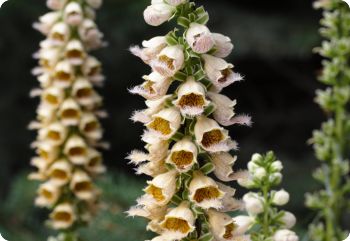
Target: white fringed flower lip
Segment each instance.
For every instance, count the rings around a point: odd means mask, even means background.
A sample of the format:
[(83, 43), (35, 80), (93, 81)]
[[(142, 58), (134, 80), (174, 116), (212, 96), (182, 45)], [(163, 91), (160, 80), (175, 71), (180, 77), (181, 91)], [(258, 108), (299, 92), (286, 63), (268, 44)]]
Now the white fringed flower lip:
[(173, 77), (178, 71), (182, 69), (184, 64), (185, 58), (183, 50), (183, 47), (180, 45), (173, 45), (175, 46), (170, 46), (166, 47), (158, 54), (156, 58), (152, 60), (150, 64), (153, 70), (166, 77)]
[(194, 129), (195, 136), (197, 144), (202, 147), (205, 151), (212, 152), (225, 152), (229, 151), (233, 149), (237, 149), (237, 143), (230, 139), (228, 135), (228, 131), (219, 126), (217, 122), (209, 118), (200, 115), (197, 119)]
[(202, 57), (205, 63), (204, 66), (205, 71), (207, 76), (216, 88), (221, 89), (226, 87), (230, 85), (235, 82), (243, 80), (242, 76), (232, 71), (233, 65), (228, 63), (224, 60), (207, 54), (203, 54)]
[(166, 140), (171, 138), (178, 130), (180, 128), (181, 122), (181, 115), (179, 111), (174, 107), (170, 107), (162, 110), (158, 113), (152, 116), (152, 121), (150, 122), (146, 125), (147, 127), (154, 135)]
[(179, 108), (181, 113), (186, 116), (194, 117), (203, 114), (205, 109), (210, 103), (206, 98), (206, 90), (204, 86), (199, 82), (195, 81), (193, 77), (189, 77), (186, 82), (181, 85), (178, 90), (177, 99), (173, 103)]
[(186, 40), (187, 42), (195, 53), (202, 54), (209, 52), (213, 47), (215, 43), (212, 35), (210, 31), (207, 26), (196, 23), (191, 23), (189, 28), (187, 31), (186, 36)]
[(197, 161), (198, 150), (196, 145), (187, 137), (186, 137), (176, 143), (172, 148), (165, 162), (175, 166), (176, 170), (180, 172), (188, 172)]
[(222, 200), (224, 197), (225, 193), (219, 189), (218, 184), (212, 179), (206, 176), (198, 171), (194, 173), (194, 176), (189, 186), (189, 196), (190, 200), (198, 206), (204, 209), (209, 209), (211, 208), (218, 209), (222, 207)]
[(188, 234), (195, 230), (195, 218), (192, 211), (189, 207), (189, 203), (187, 202), (183, 202), (177, 207), (172, 209), (166, 214), (164, 219), (160, 224), (160, 225), (163, 230), (162, 235), (165, 237), (169, 238), (169, 240), (179, 240), (188, 236)]

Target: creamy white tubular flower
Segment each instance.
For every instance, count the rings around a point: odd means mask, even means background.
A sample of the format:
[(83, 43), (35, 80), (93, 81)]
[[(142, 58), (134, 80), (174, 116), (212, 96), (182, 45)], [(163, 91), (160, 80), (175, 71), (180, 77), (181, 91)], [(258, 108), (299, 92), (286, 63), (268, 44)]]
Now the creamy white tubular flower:
[(186, 82), (179, 87), (178, 92), (178, 97), (173, 103), (179, 108), (181, 113), (184, 115), (190, 116), (192, 117), (200, 115), (204, 112), (205, 107), (207, 107), (210, 103), (211, 102), (207, 101), (205, 96), (206, 92), (205, 87), (201, 84), (195, 81), (193, 77), (189, 77)]
[(130, 52), (134, 55), (142, 59), (146, 64), (150, 64), (151, 60), (155, 59), (160, 52), (167, 46), (166, 38), (163, 36), (157, 36), (147, 41), (143, 41), (142, 44), (143, 49), (138, 46), (133, 46), (130, 48)]
[(67, 61), (60, 61), (56, 66), (53, 75), (54, 81), (54, 85), (61, 88), (69, 88), (74, 78), (74, 70), (70, 63)]
[(295, 215), (290, 212), (285, 211), (283, 216), (280, 218), (282, 219), (280, 219), (283, 224), (284, 228), (290, 229), (291, 228), (295, 226), (296, 222), (297, 221)]
[(201, 54), (207, 53), (209, 51), (213, 48), (214, 44), (214, 39), (210, 31), (207, 26), (196, 23), (191, 23), (189, 28), (186, 34), (186, 40), (194, 52)]
[(69, 41), (67, 45), (66, 46), (65, 52), (65, 56), (71, 64), (75, 66), (80, 65), (82, 65), (84, 60), (86, 56), (86, 52), (85, 52), (83, 44), (78, 40), (74, 39), (74, 40)]
[(30, 173), (28, 177), (31, 180), (43, 181), (47, 180), (47, 169), (49, 165), (49, 164), (47, 161), (40, 157), (35, 157), (31, 159), (30, 163), (33, 167), (37, 168), (37, 171), (35, 172)]
[(47, 7), (53, 10), (61, 10), (64, 6), (66, 4), (67, 0), (47, 0), (46, 3)]
[(40, 75), (36, 78), (38, 78), (38, 82), (39, 82), (42, 88), (46, 88), (50, 86), (53, 80), (53, 79), (51, 75), (47, 73), (44, 73)]
[(226, 87), (230, 85), (235, 82), (243, 80), (242, 76), (232, 71), (233, 65), (228, 63), (224, 60), (223, 59), (212, 56), (211, 55), (203, 54), (202, 57), (204, 59), (205, 63), (204, 67), (207, 75), (210, 80), (217, 89), (221, 89)]
[(274, 194), (272, 202), (276, 205), (281, 206), (286, 205), (289, 201), (290, 197), (289, 193), (282, 189), (283, 190), (278, 191)]
[(189, 186), (189, 190), (190, 192), (189, 196), (190, 200), (198, 206), (204, 209), (208, 209), (213, 208), (218, 209), (222, 207), (222, 200), (225, 194), (221, 189), (220, 191), (218, 184), (212, 179), (204, 175), (200, 172), (195, 172), (194, 177), (191, 182)]
[(237, 143), (231, 140), (228, 135), (228, 131), (219, 126), (217, 122), (204, 116), (197, 117), (197, 122), (195, 126), (194, 131), (197, 143), (205, 150), (209, 152), (225, 152), (229, 151), (233, 149), (237, 149)]
[(60, 107), (59, 112), (58, 114), (63, 125), (70, 126), (76, 126), (78, 125), (82, 114), (81, 111), (80, 106), (72, 99), (66, 99), (62, 104)]
[(67, 23), (72, 26), (77, 26), (83, 21), (84, 17), (83, 15), (84, 15), (82, 8), (80, 4), (76, 2), (71, 2), (67, 4), (64, 10), (64, 18), (66, 22)]
[(50, 207), (54, 205), (58, 200), (60, 196), (61, 192), (60, 187), (56, 185), (52, 182), (50, 181), (40, 185), (38, 191), (37, 190), (38, 196), (35, 201), (35, 203), (37, 206), (44, 207)]
[(106, 167), (102, 164), (102, 154), (94, 149), (89, 148), (88, 151), (87, 157), (87, 161), (84, 166), (90, 173), (95, 175), (103, 173), (106, 171)]
[(103, 46), (104, 45), (103, 38), (104, 34), (100, 32), (95, 23), (95, 22), (90, 19), (84, 19), (78, 30), (79, 34), (85, 45), (86, 49), (91, 50), (99, 48)]
[(164, 1), (170, 5), (174, 6), (178, 6), (187, 2), (187, 0), (166, 0)]
[(59, 19), (60, 17), (60, 12), (50, 12), (44, 15), (39, 18), (39, 22), (37, 22), (33, 24), (33, 28), (45, 35), (49, 34), (50, 30)]
[(236, 226), (235, 230), (235, 234), (238, 235), (244, 235), (251, 227), (254, 223), (254, 219), (253, 217), (240, 215), (240, 216), (233, 217), (233, 220)]
[(65, 126), (59, 122), (55, 122), (44, 128), (40, 130), (39, 131), (39, 140), (45, 142), (49, 143), (51, 145), (57, 146), (62, 144), (65, 140), (67, 136), (68, 131), (66, 127), (67, 126)]
[(144, 18), (146, 23), (152, 26), (158, 26), (169, 20), (173, 15), (174, 14), (176, 9), (172, 6), (164, 3), (159, 2), (161, 3), (153, 3), (145, 9), (144, 14)]
[(53, 121), (56, 115), (56, 109), (49, 105), (44, 103), (41, 103), (38, 108), (37, 111), (38, 120), (40, 121), (42, 126), (43, 126), (47, 125)]
[(72, 226), (76, 220), (77, 218), (73, 205), (74, 204), (68, 203), (62, 203), (58, 205), (57, 205), (53, 211), (50, 215), (50, 225), (55, 229), (66, 229)]
[(147, 182), (148, 186), (143, 190), (151, 197), (152, 197), (153, 201), (159, 205), (166, 205), (171, 200), (174, 195), (176, 191), (176, 182), (177, 172), (175, 171), (170, 171), (168, 172), (157, 176), (151, 181)]
[(92, 7), (96, 9), (100, 8), (103, 2), (103, 0), (86, 0), (87, 3)]
[(76, 79), (72, 88), (72, 94), (80, 105), (81, 105), (88, 108), (88, 109), (93, 108), (96, 102), (96, 95), (97, 95), (93, 88), (92, 84), (86, 79), (82, 77), (80, 77)]
[(224, 126), (229, 126), (235, 124), (251, 126), (251, 119), (250, 117), (245, 115), (241, 115), (235, 116), (234, 108), (237, 104), (236, 100), (232, 100), (227, 97), (227, 96), (212, 92), (208, 92), (207, 94), (210, 99), (215, 105), (216, 108), (213, 114), (215, 120), (219, 123)]
[(52, 87), (45, 89), (43, 93), (42, 92), (42, 96), (41, 98), (42, 102), (53, 107), (51, 108), (56, 108), (62, 103), (65, 96), (64, 97), (64, 92), (62, 89), (55, 87)]
[(95, 197), (96, 193), (95, 189), (93, 186), (91, 178), (88, 176), (86, 172), (79, 170), (78, 170), (73, 173), (72, 178), (70, 184), (70, 188), (76, 196), (80, 199), (87, 201), (91, 200)]
[(50, 163), (54, 161), (58, 156), (59, 154), (59, 150), (57, 146), (50, 145), (49, 143), (45, 142), (39, 142), (36, 146), (36, 151), (38, 155), (48, 163)]
[(191, 138), (184, 138), (176, 143), (172, 148), (166, 162), (167, 163), (174, 165), (176, 169), (180, 172), (188, 172), (197, 161), (198, 150), (196, 145), (189, 139)]
[(236, 226), (232, 218), (228, 215), (224, 213), (219, 212), (212, 209), (211, 209), (207, 212), (209, 219), (209, 225), (213, 235), (216, 241), (221, 241), (232, 240), (230, 241), (236, 240), (235, 230)]
[(212, 153), (211, 155), (212, 163), (213, 163), (215, 168), (214, 173), (218, 179), (222, 181), (227, 182), (239, 179), (240, 177), (240, 172), (234, 172), (233, 170), (233, 166), (237, 160), (237, 156), (233, 156), (226, 152), (220, 152), (216, 153)]
[(160, 138), (165, 140), (169, 139), (177, 132), (180, 127), (181, 123), (181, 114), (176, 108), (172, 107), (170, 108), (164, 109), (158, 113), (152, 116), (153, 120), (146, 125), (150, 131)]
[(244, 205), (241, 201), (234, 198), (235, 192), (236, 194), (236, 189), (219, 182), (217, 182), (218, 186), (221, 191), (225, 193), (225, 194), (222, 200), (222, 207), (218, 209), (218, 211), (226, 213), (226, 212), (230, 212), (234, 211), (241, 210), (243, 209)]
[(281, 229), (283, 230), (279, 230), (274, 234), (273, 239), (275, 241), (298, 241), (299, 239), (295, 232), (292, 231), (287, 229)]
[(80, 137), (76, 135), (72, 136), (68, 139), (64, 148), (64, 152), (65, 154), (72, 163), (76, 165), (82, 165), (86, 164), (87, 160), (88, 149), (86, 144), (84, 140)]
[(158, 54), (156, 58), (152, 60), (150, 64), (153, 69), (153, 70), (166, 77), (173, 77), (177, 72), (183, 68), (184, 62), (184, 56), (183, 47), (179, 45), (175, 45), (177, 46), (169, 46), (165, 48)]
[(134, 122), (140, 122), (144, 124), (145, 124), (151, 121), (152, 120), (152, 116), (157, 113), (166, 106), (165, 105), (165, 104), (167, 100), (172, 96), (170, 95), (166, 95), (162, 97), (154, 100), (146, 100), (146, 106), (148, 107), (147, 109), (134, 111), (131, 118)]
[(49, 39), (54, 46), (61, 46), (65, 44), (68, 40), (70, 36), (70, 31), (69, 27), (66, 23), (62, 22), (58, 22), (52, 27), (50, 32), (49, 35)]
[(103, 135), (103, 131), (97, 118), (95, 115), (89, 112), (87, 112), (83, 114), (80, 121), (79, 126), (80, 131), (89, 139), (96, 141), (100, 140), (101, 139)]
[(50, 166), (50, 167), (48, 171), (48, 178), (49, 176), (51, 182), (59, 186), (62, 186), (66, 184), (70, 181), (72, 174), (73, 167), (72, 166), (67, 160), (61, 159), (56, 161)]
[(60, 50), (57, 48), (43, 48), (38, 52), (39, 62), (40, 66), (44, 68), (46, 71), (50, 71), (54, 68), (58, 61), (60, 56)]
[(245, 205), (245, 208), (249, 214), (256, 215), (260, 214), (260, 213), (264, 212), (264, 199), (257, 194), (252, 192), (249, 192), (243, 196), (243, 200)]
[(101, 64), (97, 59), (91, 56), (89, 56), (86, 60), (82, 67), (82, 71), (84, 75), (88, 77), (88, 78), (93, 84), (100, 85), (103, 83), (104, 79), (103, 75), (101, 73), (101, 68), (102, 70)]
[(221, 34), (217, 33), (213, 33), (212, 36), (214, 40), (215, 44), (215, 53), (214, 51), (213, 55), (220, 58), (224, 58), (228, 57), (231, 53), (234, 47), (234, 46), (232, 43), (230, 38)]
[(154, 72), (149, 75), (143, 76), (143, 79), (146, 81), (141, 85), (137, 86), (131, 89), (130, 90), (131, 93), (140, 95), (147, 99), (152, 100), (160, 98), (166, 94), (172, 81), (169, 77), (165, 77), (156, 72)]
[(195, 230), (195, 218), (192, 211), (189, 208), (189, 203), (187, 202), (182, 202), (179, 206), (170, 210), (166, 215), (163, 222), (160, 224), (163, 230), (162, 235), (162, 236), (167, 237), (171, 240), (180, 240), (188, 236), (188, 234)]

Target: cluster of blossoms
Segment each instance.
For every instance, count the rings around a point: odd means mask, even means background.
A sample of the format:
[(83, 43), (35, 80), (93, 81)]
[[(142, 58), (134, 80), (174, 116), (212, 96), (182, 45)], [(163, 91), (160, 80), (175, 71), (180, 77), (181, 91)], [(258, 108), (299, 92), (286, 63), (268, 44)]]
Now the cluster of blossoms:
[(39, 61), (39, 66), (33, 70), (40, 83), (40, 88), (32, 91), (31, 96), (40, 96), (40, 104), (37, 110), (37, 120), (30, 124), (30, 128), (39, 130), (37, 139), (32, 145), (38, 155), (32, 159), (31, 164), (37, 168), (36, 172), (31, 174), (30, 178), (42, 182), (37, 191), (36, 205), (52, 210), (48, 224), (53, 228), (64, 232), (72, 230), (83, 224), (88, 223), (95, 210), (99, 191), (92, 182), (94, 178), (105, 171), (102, 161), (101, 153), (96, 149), (107, 147), (106, 143), (101, 142), (103, 132), (98, 118), (106, 115), (101, 109), (102, 99), (93, 87), (103, 85), (104, 77), (101, 73), (101, 63), (95, 58), (89, 55), (89, 51), (99, 48), (103, 45), (102, 39), (103, 35), (98, 29), (94, 21), (95, 17), (95, 10), (102, 4), (102, 0), (83, 0), (79, 1), (67, 0), (48, 0), (47, 5), (52, 11), (41, 17), (34, 27), (47, 37), (40, 45), (40, 50), (34, 55)]
[(283, 167), (281, 161), (277, 160), (272, 151), (263, 156), (259, 154), (254, 154), (251, 160), (248, 164), (249, 178), (243, 179), (239, 179), (238, 182), (240, 185), (249, 189), (255, 189), (259, 191), (255, 192), (250, 192), (244, 195), (243, 200), (245, 208), (249, 216), (244, 217), (251, 229), (250, 236), (252, 241), (263, 241), (267, 240), (282, 241), (297, 241), (299, 240), (296, 234), (290, 230), (296, 223), (296, 218), (292, 213), (285, 211), (279, 211), (276, 207), (286, 205), (289, 200), (289, 193), (282, 189), (283, 190), (276, 191), (271, 189), (280, 184), (282, 179), (281, 171)]
[(316, 241), (323, 241), (342, 240), (346, 237), (343, 220), (344, 214), (348, 214), (350, 205), (348, 198), (350, 191), (349, 169), (350, 145), (350, 115), (349, 111), (350, 97), (350, 68), (349, 64), (350, 56), (350, 12), (349, 8), (345, 2), (341, 0), (320, 0), (315, 3), (315, 7), (323, 9), (323, 18), (321, 21), (322, 26), (320, 33), (325, 39), (320, 47), (315, 50), (326, 59), (323, 62), (323, 71), (319, 78), (320, 82), (328, 86), (325, 90), (318, 90), (317, 93), (316, 101), (329, 117), (328, 121), (323, 124), (321, 130), (314, 131), (311, 143), (313, 143), (316, 156), (323, 164), (313, 174), (314, 178), (321, 183), (325, 189), (306, 195), (306, 205), (317, 212), (317, 216), (310, 226), (309, 230), (310, 238)]
[(135, 150), (128, 157), (136, 167), (137, 174), (145, 174), (153, 178), (144, 189), (145, 194), (137, 200), (137, 205), (128, 210), (129, 216), (140, 216), (149, 219), (148, 229), (158, 234), (152, 241), (195, 240), (210, 240), (221, 241), (250, 239), (244, 233), (248, 227), (245, 219), (240, 217), (231, 218), (226, 212), (232, 211), (242, 207), (242, 203), (234, 198), (235, 190), (208, 176), (212, 171), (220, 181), (227, 182), (245, 177), (246, 172), (234, 172), (233, 166), (237, 158), (228, 152), (237, 149), (237, 143), (230, 138), (227, 131), (220, 125), (227, 126), (235, 124), (250, 125), (250, 117), (242, 115), (235, 116), (234, 109), (236, 102), (221, 94), (221, 90), (235, 82), (242, 80), (241, 76), (233, 71), (233, 65), (228, 63), (223, 59), (231, 53), (233, 46), (229, 38), (221, 34), (211, 33), (206, 24), (209, 18), (203, 7), (196, 8), (195, 3), (186, 0), (153, 0), (151, 5), (144, 11), (145, 22), (153, 26), (157, 26), (176, 17), (179, 25), (183, 27), (183, 31), (176, 29), (165, 36), (159, 36), (143, 42), (143, 47), (132, 47), (130, 51), (151, 67), (152, 73), (143, 77), (145, 82), (131, 89), (131, 93), (140, 95), (146, 99), (147, 109), (134, 112), (132, 121), (144, 123), (146, 129), (142, 137), (147, 152)]

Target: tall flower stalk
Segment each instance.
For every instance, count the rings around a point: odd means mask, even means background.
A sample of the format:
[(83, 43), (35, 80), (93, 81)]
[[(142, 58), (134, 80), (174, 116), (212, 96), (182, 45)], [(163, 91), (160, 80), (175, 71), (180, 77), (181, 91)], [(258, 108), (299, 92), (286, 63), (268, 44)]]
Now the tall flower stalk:
[(52, 228), (59, 231), (60, 236), (49, 240), (77, 240), (76, 230), (81, 226), (87, 224), (96, 210), (99, 191), (93, 181), (96, 176), (104, 172), (105, 168), (102, 163), (102, 157), (98, 149), (107, 145), (101, 141), (103, 132), (98, 118), (105, 115), (101, 108), (103, 100), (93, 87), (103, 85), (104, 77), (101, 73), (101, 63), (95, 58), (89, 55), (89, 51), (103, 47), (102, 36), (95, 23), (95, 10), (102, 4), (102, 0), (48, 0), (47, 5), (52, 11), (40, 17), (39, 21), (33, 27), (46, 36), (45, 40), (40, 43), (40, 50), (34, 55), (39, 61), (39, 66), (32, 71), (38, 77), (40, 88), (33, 90), (31, 96), (40, 96), (40, 104), (37, 110), (37, 120), (30, 124), (30, 128), (38, 130), (37, 139), (32, 145), (38, 155), (32, 159), (31, 164), (38, 169), (35, 173), (30, 174), (30, 178), (41, 182), (37, 192), (36, 205), (51, 210), (47, 224)]
[(282, 189), (277, 191), (272, 189), (281, 184), (282, 176), (281, 171), (283, 168), (281, 161), (277, 160), (273, 152), (268, 152), (266, 155), (254, 154), (248, 164), (249, 178), (245, 179), (239, 179), (238, 181), (240, 185), (249, 189), (252, 191), (244, 195), (243, 200), (246, 210), (249, 216), (242, 216), (241, 219), (244, 219), (250, 227), (250, 232), (249, 232), (252, 241), (263, 241), (267, 240), (280, 241), (299, 241), (298, 237), (294, 232), (290, 230), (296, 223), (296, 219), (294, 215), (288, 211), (280, 210), (277, 208), (286, 205), (289, 201), (290, 196), (289, 193)]
[[(137, 205), (128, 210), (129, 216), (140, 216), (149, 219), (148, 229), (157, 234), (153, 241), (174, 240), (214, 240), (219, 241), (248, 239), (244, 234), (247, 228), (241, 220), (230, 217), (227, 212), (241, 208), (241, 203), (234, 198), (235, 190), (221, 183), (236, 180), (245, 176), (246, 172), (234, 172), (233, 166), (237, 158), (229, 153), (237, 148), (237, 143), (230, 138), (227, 131), (221, 126), (229, 126), (235, 124), (250, 125), (250, 117), (243, 115), (235, 116), (234, 109), (236, 102), (221, 94), (222, 89), (242, 79), (241, 75), (233, 71), (233, 65), (222, 59), (229, 55), (233, 48), (230, 38), (210, 31), (206, 25), (209, 17), (203, 7), (196, 7), (195, 3), (187, 0), (153, 0), (144, 12), (145, 21), (152, 26), (158, 26), (172, 19), (176, 20), (179, 26), (165, 36), (159, 36), (143, 42), (143, 47), (133, 46), (130, 51), (151, 67), (152, 73), (143, 77), (145, 81), (129, 91), (142, 96), (146, 99), (147, 109), (133, 112), (132, 121), (144, 123), (146, 129), (142, 137), (147, 152), (135, 150), (128, 157), (136, 167), (137, 174), (146, 174), (152, 178), (144, 190), (145, 194), (137, 200)], [(220, 182), (208, 176), (212, 171)]]
[(306, 203), (309, 208), (317, 211), (317, 215), (309, 230), (312, 240), (323, 241), (343, 240), (345, 237), (342, 220), (343, 216), (349, 209), (349, 203), (348, 199), (350, 191), (350, 184), (348, 176), (349, 172), (350, 141), (350, 118), (349, 114), (350, 92), (350, 68), (349, 64), (350, 56), (350, 10), (346, 3), (341, 0), (320, 0), (315, 3), (315, 7), (323, 9), (323, 14), (321, 34), (325, 39), (322, 44), (322, 47), (317, 48), (317, 52), (325, 58), (323, 62), (323, 71), (319, 78), (320, 82), (328, 86), (325, 90), (317, 90), (317, 94), (316, 101), (327, 114), (329, 118), (322, 126), (321, 130), (314, 131), (312, 141), (317, 159), (321, 160), (322, 164), (314, 173), (312, 176), (324, 186), (324, 189), (306, 196)]

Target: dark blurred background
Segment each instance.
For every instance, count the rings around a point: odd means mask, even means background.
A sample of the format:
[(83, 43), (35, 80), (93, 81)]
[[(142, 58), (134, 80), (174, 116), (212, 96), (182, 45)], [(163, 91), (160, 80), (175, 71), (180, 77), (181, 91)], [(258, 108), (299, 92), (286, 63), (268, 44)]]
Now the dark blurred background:
[[(310, 176), (311, 169), (318, 164), (314, 159), (311, 147), (306, 142), (314, 129), (319, 127), (324, 115), (313, 101), (315, 89), (320, 87), (315, 78), (320, 66), (320, 58), (312, 53), (312, 49), (320, 44), (318, 32), (320, 13), (312, 9), (312, 1), (306, 0), (262, 1), (250, 0), (197, 0), (198, 5), (203, 4), (211, 15), (209, 26), (212, 31), (230, 36), (235, 44), (235, 51), (228, 60), (234, 64), (237, 71), (245, 75), (245, 81), (234, 85), (224, 91), (227, 95), (238, 100), (237, 112), (252, 114), (254, 124), (252, 128), (240, 127), (232, 127), (229, 132), (240, 144), (238, 168), (244, 168), (252, 153), (274, 150), (285, 166), (283, 187), (291, 192), (292, 200), (288, 207), (298, 216), (301, 235), (312, 218), (303, 206), (304, 193), (316, 187)], [(105, 99), (105, 106), (111, 116), (103, 122), (106, 132), (105, 138), (112, 144), (111, 150), (105, 153), (105, 161), (110, 171), (99, 181), (105, 193), (103, 210), (96, 222), (85, 232), (86, 240), (111, 240), (136, 241), (145, 239), (144, 223), (138, 219), (125, 219), (122, 211), (132, 204), (144, 185), (144, 177), (136, 177), (124, 158), (129, 151), (135, 148), (143, 148), (139, 137), (142, 132), (142, 126), (133, 124), (129, 119), (133, 110), (144, 108), (143, 98), (128, 94), (127, 88), (140, 83), (142, 75), (148, 73), (149, 69), (138, 59), (128, 52), (128, 47), (133, 44), (140, 44), (142, 40), (167, 33), (172, 26), (168, 24), (158, 28), (150, 27), (144, 23), (142, 13), (150, 0), (107, 0), (98, 14), (98, 24), (110, 46), (95, 53), (103, 63), (107, 84), (101, 91)], [(29, 98), (28, 92), (39, 84), (30, 72), (37, 62), (31, 58), (43, 37), (30, 26), (41, 15), (48, 11), (43, 0), (9, 0), (0, 10), (0, 151), (0, 230), (10, 241), (40, 241), (45, 239), (48, 231), (41, 225), (47, 213), (32, 206), (36, 184), (26, 180), (26, 176), (30, 170), (29, 162), (34, 153), (29, 147), (36, 134), (26, 129), (28, 123), (35, 118), (35, 111), (38, 101)]]

